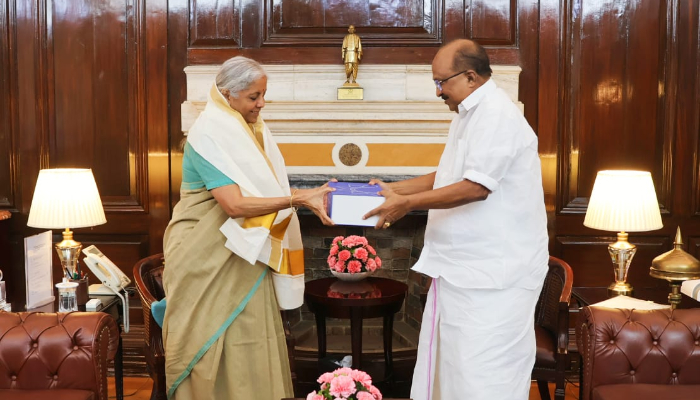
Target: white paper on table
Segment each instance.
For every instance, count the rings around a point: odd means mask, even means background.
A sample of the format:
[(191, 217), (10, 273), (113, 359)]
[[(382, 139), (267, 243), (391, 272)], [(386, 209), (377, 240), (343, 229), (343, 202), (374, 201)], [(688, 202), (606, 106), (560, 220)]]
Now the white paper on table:
[(25, 257), (26, 309), (32, 309), (53, 302), (55, 298), (53, 294), (52, 261), (52, 237), (50, 229), (49, 231), (25, 238)]
[(594, 306), (599, 306), (611, 308), (624, 309), (650, 310), (659, 309), (667, 309), (671, 306), (666, 304), (661, 304), (622, 295), (620, 295), (591, 305)]

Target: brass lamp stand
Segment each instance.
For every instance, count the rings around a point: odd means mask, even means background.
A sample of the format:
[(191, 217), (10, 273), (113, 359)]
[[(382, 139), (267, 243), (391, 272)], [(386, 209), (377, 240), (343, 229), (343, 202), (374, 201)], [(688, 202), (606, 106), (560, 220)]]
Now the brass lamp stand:
[(614, 276), (615, 282), (611, 283), (608, 289), (608, 295), (611, 297), (620, 295), (631, 296), (633, 292), (633, 287), (627, 281), (627, 276), (631, 261), (636, 252), (636, 246), (628, 242), (628, 233), (624, 232), (617, 232), (617, 242), (613, 243), (608, 246), (608, 250), (614, 266)]
[(584, 221), (584, 226), (595, 229), (617, 232), (617, 242), (607, 246), (614, 266), (614, 281), (608, 288), (608, 295), (612, 297), (620, 295), (629, 296), (633, 294), (633, 288), (627, 281), (628, 272), (632, 259), (636, 252), (636, 246), (628, 242), (628, 232), (643, 232), (662, 228), (662, 221), (651, 174), (646, 171), (607, 170), (598, 172), (591, 194)]
[(682, 249), (683, 244), (680, 227), (678, 227), (673, 249), (656, 257), (652, 262), (650, 269), (650, 276), (669, 281), (671, 292), (668, 297), (669, 302), (674, 309), (680, 304), (682, 297), (680, 292), (681, 284), (684, 280), (700, 279), (700, 261)]

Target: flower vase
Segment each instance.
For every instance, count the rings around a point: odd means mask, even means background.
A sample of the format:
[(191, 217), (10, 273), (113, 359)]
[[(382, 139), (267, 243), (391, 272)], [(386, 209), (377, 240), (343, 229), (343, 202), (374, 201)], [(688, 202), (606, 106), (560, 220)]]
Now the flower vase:
[(362, 280), (372, 275), (374, 273), (372, 272), (345, 273), (339, 272), (331, 269), (331, 274), (340, 280), (351, 282), (358, 281)]

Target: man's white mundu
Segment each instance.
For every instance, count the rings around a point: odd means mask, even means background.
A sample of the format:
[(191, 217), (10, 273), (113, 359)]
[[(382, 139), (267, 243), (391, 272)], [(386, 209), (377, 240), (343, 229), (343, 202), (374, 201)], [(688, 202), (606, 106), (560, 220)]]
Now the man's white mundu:
[[(232, 115), (231, 110), (224, 109), (221, 104), (227, 104), (220, 92), (214, 86), (209, 95), (207, 105), (188, 133), (188, 141), (195, 151), (235, 182), (240, 188), (244, 197), (278, 197), (291, 196), (290, 188), (283, 157), (269, 130), (260, 117), (256, 125), (262, 128), (265, 155), (261, 152), (254, 141), (241, 123), (245, 121)], [(219, 229), (227, 238), (225, 246), (234, 253), (252, 264), (259, 260), (270, 267), (275, 271), (280, 272), (282, 257), (271, 254), (274, 248), (273, 243), (276, 239), (270, 235), (270, 230), (262, 226), (244, 227), (245, 218), (229, 218)], [(304, 275), (281, 274), (273, 272), (273, 281), (279, 306), (283, 309), (293, 309), (303, 305)], [(278, 212), (273, 224), (278, 224), (291, 217), (289, 224), (281, 244), (282, 249), (303, 250), (298, 218), (289, 208)]]

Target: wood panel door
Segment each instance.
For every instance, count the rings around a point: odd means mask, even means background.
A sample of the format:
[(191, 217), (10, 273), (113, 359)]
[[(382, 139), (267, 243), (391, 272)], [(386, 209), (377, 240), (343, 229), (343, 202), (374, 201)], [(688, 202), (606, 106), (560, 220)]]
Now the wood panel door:
[[(95, 244), (129, 276), (137, 259), (162, 251), (162, 235), (170, 215), (169, 192), (169, 164), (167, 122), (167, 36), (165, 15), (166, 1), (122, 0), (19, 0), (0, 3), (0, 94), (3, 106), (0, 112), (0, 147), (9, 150), (0, 152), (0, 206), (14, 210), (10, 232), (13, 251), (8, 291), (13, 300), (20, 301), (24, 296), (23, 237), (43, 230), (26, 228), (26, 224), (38, 171), (44, 168), (91, 168), (100, 191), (108, 223), (95, 228), (75, 229), (75, 239), (86, 245)], [(54, 280), (60, 280), (60, 268), (54, 268)], [(54, 231), (54, 241), (60, 241), (60, 231)]]
[[(664, 229), (630, 234), (630, 241), (639, 247), (630, 269), (629, 280), (635, 287), (667, 286), (665, 282), (650, 277), (648, 272), (653, 258), (670, 249), (677, 226), (681, 226), (685, 242), (691, 244), (690, 252), (698, 255), (697, 238), (700, 233), (700, 220), (698, 216), (698, 78), (700, 71), (698, 64), (698, 1), (592, 0), (573, 0), (562, 3), (560, 26), (562, 32), (557, 66), (547, 62), (556, 58), (545, 53), (541, 61), (544, 70), (553, 72), (560, 84), (558, 92), (540, 77), (540, 97), (556, 93), (556, 102), (550, 100), (540, 106), (550, 105), (552, 110), (541, 110), (539, 119), (543, 124), (555, 117), (556, 136), (548, 129), (540, 136), (545, 153), (556, 152), (558, 157), (556, 196), (547, 200), (554, 211), (552, 253), (569, 261), (574, 269), (575, 286), (604, 287), (613, 281), (612, 266), (606, 247), (615, 240), (615, 233), (586, 229), (582, 223), (597, 171), (607, 169), (631, 169), (651, 171), (663, 217)], [(540, 39), (548, 37), (556, 44), (558, 39), (545, 31), (550, 28), (543, 24)]]

